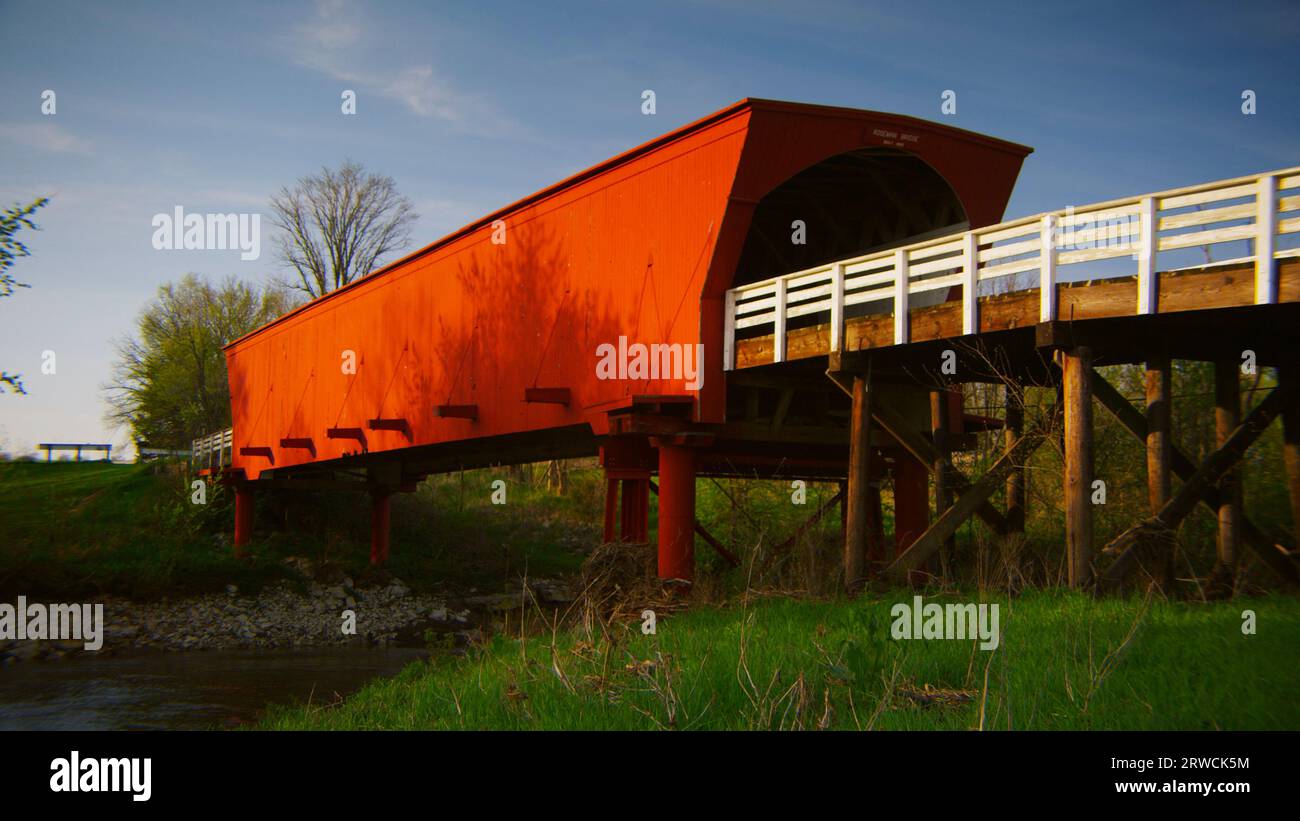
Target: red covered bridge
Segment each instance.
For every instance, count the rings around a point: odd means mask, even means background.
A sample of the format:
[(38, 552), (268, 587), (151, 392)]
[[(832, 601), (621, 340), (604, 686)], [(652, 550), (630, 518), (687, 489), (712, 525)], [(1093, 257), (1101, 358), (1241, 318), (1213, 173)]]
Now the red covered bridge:
[[(981, 311), (981, 303), (998, 297), (981, 286), (987, 276), (1036, 274), (1049, 263), (1033, 258), (1040, 222), (1008, 224), (996, 238), (975, 233), (1000, 220), (1028, 147), (928, 122), (877, 112), (747, 99), (546, 188), (227, 345), (234, 432), (195, 443), (198, 459), (236, 485), (236, 546), (251, 535), (253, 494), (260, 488), (356, 488), (372, 496), (372, 562), (387, 557), (388, 496), (435, 472), (599, 454), (608, 478), (605, 538), (645, 542), (653, 474), (659, 474), (659, 575), (690, 580), (693, 570), (695, 477), (712, 474), (847, 480), (847, 552), (886, 562), (878, 509), (880, 480), (893, 478), (897, 522), (894, 553), (903, 554), (930, 527), (928, 481), (937, 466), (940, 513), (970, 484), (949, 472), (947, 453), (978, 427), (1002, 423), (963, 415), (952, 379), (936, 381), (934, 340), (973, 335), (1036, 353), (1069, 296), (1012, 287), (1031, 308)], [(1103, 316), (1138, 313), (1137, 292), (1147, 288), (1155, 314), (1154, 248), (1146, 275), (1132, 284), (1133, 304)], [(972, 508), (1005, 531), (1008, 520), (984, 496)], [(1298, 182), (1294, 171), (1268, 177), (1273, 194)], [(1270, 266), (1272, 304), (1279, 301), (1279, 273)], [(1017, 354), (1012, 370), (1041, 367)], [(877, 349), (889, 354), (873, 365), (862, 355)], [(1253, 261), (1248, 301), (1256, 304)]]

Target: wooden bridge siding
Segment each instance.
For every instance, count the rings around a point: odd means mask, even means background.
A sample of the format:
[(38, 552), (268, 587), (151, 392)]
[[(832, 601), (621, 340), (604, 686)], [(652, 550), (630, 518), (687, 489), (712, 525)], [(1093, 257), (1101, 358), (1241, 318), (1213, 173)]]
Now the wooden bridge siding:
[[(909, 149), (951, 180), (956, 195), (978, 225), (999, 218), (1028, 148), (959, 130), (888, 114), (766, 101), (745, 101), (550, 188), (400, 262), (330, 294), (227, 347), (235, 439), (234, 466), (254, 479), (271, 461), (239, 453), (244, 446), (270, 447), (277, 468), (335, 459), (361, 447), (355, 441), (325, 438), (326, 427), (361, 427), (377, 416), (407, 417), (411, 438), (398, 431), (365, 431), (367, 451), (374, 453), (587, 424), (598, 435), (605, 432), (607, 411), (626, 405), (632, 394), (688, 393), (683, 381), (603, 382), (595, 378), (595, 346), (626, 334), (630, 341), (705, 344), (706, 367), (698, 418), (709, 423), (724, 421), (723, 300), (739, 258), (754, 208), (767, 192), (793, 174), (836, 154), (891, 142), (876, 132), (920, 135)], [(522, 398), (526, 387), (564, 387), (572, 392), (569, 406), (526, 404)], [(433, 411), (436, 404), (477, 404), (478, 420), (438, 418)], [(494, 217), (507, 221), (507, 245), (490, 244)], [(285, 438), (312, 438), (317, 453), (278, 445)], [(342, 350), (357, 353), (356, 376), (340, 372)]]
[[(722, 132), (702, 132), (633, 167), (625, 167), (507, 216), (507, 243), (492, 245), (490, 224), (425, 257), (416, 258), (378, 277), (367, 278), (228, 350), (236, 447), (234, 466), (254, 479), (270, 462), (238, 454), (241, 445), (271, 446), (276, 468), (337, 458), (358, 447), (354, 441), (325, 439), (327, 426), (365, 427), (367, 420), (384, 415), (409, 418), (411, 440), (398, 431), (365, 431), (369, 452), (587, 423), (600, 433), (605, 413), (635, 393), (688, 393), (683, 380), (602, 381), (595, 378), (596, 346), (626, 334), (630, 341), (692, 343), (699, 341), (698, 303), (686, 297), (701, 290), (716, 226), (721, 222), (743, 135), (742, 122)], [(534, 387), (569, 387), (572, 397), (569, 406), (524, 403), (524, 389)], [(437, 404), (477, 404), (478, 421), (437, 418), (433, 411)], [(278, 447), (284, 436), (312, 436), (317, 453)], [(357, 353), (357, 375), (342, 374), (340, 354), (347, 348)]]
[[(1158, 314), (1209, 309), (1254, 305), (1255, 279), (1253, 263), (1216, 270), (1167, 272), (1159, 275)], [(1137, 303), (1137, 277), (1095, 282), (1057, 285), (1061, 321), (1128, 316), (1134, 316)], [(979, 302), (979, 331), (983, 333), (1035, 326), (1039, 322), (1040, 300), (1038, 287), (1008, 294), (982, 297)], [(909, 311), (911, 343), (962, 337), (962, 302), (952, 301), (940, 305)], [(894, 346), (893, 312), (848, 318), (845, 323), (845, 351), (853, 351)], [(830, 353), (830, 325), (822, 324), (788, 331), (786, 360), (808, 359)], [(773, 364), (774, 335), (770, 334), (736, 341), (737, 369)], [(1278, 260), (1279, 302), (1300, 302), (1300, 258)]]

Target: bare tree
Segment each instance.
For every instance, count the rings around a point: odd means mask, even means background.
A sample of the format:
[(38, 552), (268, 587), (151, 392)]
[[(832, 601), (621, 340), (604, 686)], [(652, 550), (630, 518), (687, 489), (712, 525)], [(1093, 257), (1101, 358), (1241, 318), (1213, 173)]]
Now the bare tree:
[(348, 160), (337, 170), (324, 168), (318, 173), (300, 179), (293, 189), (284, 188), (270, 200), (273, 223), (281, 229), (278, 241), (281, 260), (296, 271), (299, 281), (285, 284), (316, 298), (371, 272), (382, 258), (403, 248), (410, 241), (410, 226), (418, 218), (409, 199), (398, 193), (391, 177), (370, 173), (360, 164)]

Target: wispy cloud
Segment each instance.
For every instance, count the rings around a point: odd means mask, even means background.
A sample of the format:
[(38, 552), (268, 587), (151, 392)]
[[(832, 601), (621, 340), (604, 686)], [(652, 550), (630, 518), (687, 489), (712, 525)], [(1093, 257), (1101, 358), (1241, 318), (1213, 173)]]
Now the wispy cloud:
[(91, 153), (91, 145), (89, 141), (75, 135), (55, 123), (39, 122), (5, 125), (0, 123), (0, 139), (27, 147), (51, 153), (87, 155)]
[(314, 17), (295, 26), (285, 39), (286, 49), (296, 63), (354, 87), (360, 93), (368, 92), (401, 104), (415, 115), (439, 121), (458, 132), (476, 135), (500, 134), (505, 129), (518, 130), (514, 123), (489, 102), (459, 91), (429, 63), (398, 65), (387, 59), (370, 30), (359, 7), (334, 0), (317, 0)]

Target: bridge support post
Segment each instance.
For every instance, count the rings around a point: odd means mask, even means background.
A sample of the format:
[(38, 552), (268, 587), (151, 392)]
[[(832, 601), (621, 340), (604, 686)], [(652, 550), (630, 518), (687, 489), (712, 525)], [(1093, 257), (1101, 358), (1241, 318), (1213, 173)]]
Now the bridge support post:
[[(1008, 535), (1023, 535), (1025, 520), (1026, 486), (1026, 475), (1023, 465), (1015, 465), (1009, 470), (1005, 485), (1006, 499), (1006, 529)], [(1009, 453), (1023, 434), (1024, 418), (1024, 400), (1023, 387), (1018, 381), (1013, 382), (1008, 381), (1005, 386), (1004, 453)]]
[[(894, 462), (892, 473), (894, 488), (895, 512), (895, 558), (902, 555), (929, 527), (928, 472), (925, 465), (909, 454), (900, 451)], [(926, 562), (916, 569), (924, 573), (927, 569)]]
[(645, 477), (625, 478), (621, 480), (621, 541), (629, 543), (645, 543), (648, 539), (649, 487), (649, 473)]
[(616, 526), (617, 513), (619, 498), (619, 481), (607, 474), (603, 530), (603, 542), (607, 544), (615, 541), (617, 537)]
[[(1149, 506), (1152, 517), (1157, 515), (1171, 497), (1172, 488), (1171, 479), (1172, 441), (1171, 418), (1171, 359), (1167, 356), (1159, 355), (1147, 360), (1145, 377), (1146, 419), (1146, 454)], [(1176, 542), (1171, 542), (1160, 571), (1162, 585), (1167, 587), (1172, 583), (1175, 563)]]
[(1089, 586), (1092, 580), (1093, 524), (1091, 499), (1093, 476), (1091, 377), (1091, 352), (1086, 346), (1060, 352), (1063, 375), (1061, 396), (1064, 403), (1064, 489), (1066, 521), (1067, 573), (1070, 586), (1077, 589)]
[(251, 539), (254, 520), (254, 492), (252, 486), (245, 482), (235, 484), (235, 513), (234, 542), (235, 556), (241, 559), (245, 554), (244, 548)]
[[(1216, 545), (1216, 564), (1213, 575), (1215, 584), (1222, 592), (1231, 593), (1238, 561), (1239, 524), (1241, 500), (1240, 471), (1234, 467), (1219, 480), (1218, 523)], [(1232, 360), (1219, 360), (1214, 363), (1215, 385), (1215, 418), (1216, 448), (1221, 448), (1240, 423), (1241, 417), (1240, 379), (1237, 361)]]
[(390, 547), (389, 536), (391, 491), (387, 488), (374, 488), (370, 491), (371, 499), (371, 542), (370, 565), (376, 567), (381, 566), (388, 560)]
[[(949, 406), (956, 403), (947, 389), (930, 391), (930, 403), (932, 436), (936, 454), (932, 467), (934, 479), (934, 502), (935, 516), (940, 517), (951, 505), (950, 479), (947, 467), (951, 458), (951, 452), (949, 436)], [(940, 549), (940, 564), (942, 576), (947, 579), (949, 575), (950, 562), (954, 552), (955, 540), (950, 537), (944, 541)]]
[(868, 378), (857, 374), (852, 380), (850, 450), (847, 483), (843, 564), (845, 590), (851, 594), (857, 593), (864, 581), (870, 534), (873, 528), (871, 520), (873, 513), (870, 497), (872, 452), (871, 443), (871, 391)]
[(647, 437), (634, 435), (611, 436), (600, 448), (600, 461), (606, 476), (605, 525), (605, 542), (645, 543), (648, 539), (648, 525), (650, 480), (658, 458)]
[(658, 533), (658, 574), (660, 578), (692, 582), (694, 577), (695, 496), (695, 453), (694, 448), (658, 441), (660, 483)]

